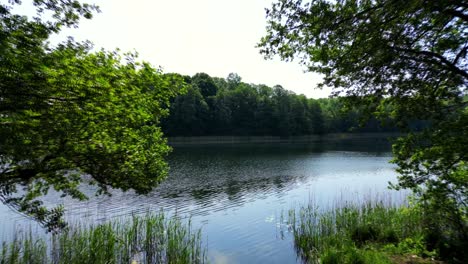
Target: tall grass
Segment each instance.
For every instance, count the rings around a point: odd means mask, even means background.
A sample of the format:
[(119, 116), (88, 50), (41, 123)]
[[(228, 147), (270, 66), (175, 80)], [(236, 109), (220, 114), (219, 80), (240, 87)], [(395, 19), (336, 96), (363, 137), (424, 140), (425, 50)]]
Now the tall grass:
[(358, 205), (349, 203), (338, 206), (328, 211), (320, 211), (318, 207), (311, 205), (289, 212), (289, 223), (294, 235), (295, 247), (299, 256), (308, 263), (390, 263), (392, 255), (416, 254), (429, 256), (433, 253), (426, 250), (423, 243), (424, 231), (422, 225), (422, 215), (420, 211), (410, 206), (398, 206), (380, 202), (368, 202)]
[(34, 238), (31, 232), (16, 238), (9, 243), (3, 243), (0, 253), (0, 263), (29, 263), (64, 263), (68, 264), (99, 263), (206, 263), (206, 251), (201, 242), (201, 230), (193, 230), (190, 222), (184, 225), (179, 218), (166, 219), (163, 213), (149, 214), (143, 217), (136, 217), (122, 221), (117, 221), (89, 227), (75, 225), (60, 233), (52, 235), (48, 240)]

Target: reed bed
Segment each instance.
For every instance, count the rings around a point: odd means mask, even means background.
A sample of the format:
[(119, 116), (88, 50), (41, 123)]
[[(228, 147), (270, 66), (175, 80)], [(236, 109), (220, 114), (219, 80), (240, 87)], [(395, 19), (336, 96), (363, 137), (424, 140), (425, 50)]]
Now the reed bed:
[(93, 226), (74, 225), (59, 233), (51, 235), (48, 239), (34, 238), (31, 232), (18, 236), (9, 243), (3, 243), (0, 253), (0, 263), (19, 264), (26, 263), (30, 264), (55, 263), (78, 264), (89, 263), (207, 263), (206, 248), (201, 244), (201, 230), (193, 230), (190, 220), (186, 225), (178, 218), (167, 219), (162, 212), (158, 214), (149, 214), (141, 217), (135, 216), (125, 220), (111, 222)]
[(360, 204), (346, 203), (335, 207), (327, 211), (323, 211), (313, 204), (289, 212), (288, 222), (294, 236), (295, 247), (299, 256), (307, 263), (370, 263), (374, 264), (383, 263), (393, 263), (392, 256), (397, 255), (414, 254), (426, 257), (436, 254), (425, 249), (423, 241), (424, 231), (421, 224), (423, 220), (421, 212), (417, 208), (407, 205), (393, 205), (384, 201), (374, 202), (370, 201)]

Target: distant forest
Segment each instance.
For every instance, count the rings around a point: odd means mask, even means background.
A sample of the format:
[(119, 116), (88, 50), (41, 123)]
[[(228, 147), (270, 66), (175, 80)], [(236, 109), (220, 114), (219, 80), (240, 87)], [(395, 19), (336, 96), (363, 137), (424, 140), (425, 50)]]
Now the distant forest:
[(287, 137), (293, 136), (345, 132), (393, 132), (398, 131), (389, 119), (385, 126), (374, 118), (367, 119), (363, 124), (362, 121), (366, 115), (357, 109), (350, 109), (346, 108), (342, 98), (310, 99), (303, 95), (298, 95), (278, 85), (271, 87), (264, 85), (242, 83), (240, 75), (232, 73), (226, 78), (211, 77), (205, 73), (197, 73), (193, 77), (184, 76), (187, 91), (173, 99), (170, 105), (170, 114), (162, 122), (163, 130), (167, 136), (241, 135), (254, 135), (259, 136), (266, 135)]

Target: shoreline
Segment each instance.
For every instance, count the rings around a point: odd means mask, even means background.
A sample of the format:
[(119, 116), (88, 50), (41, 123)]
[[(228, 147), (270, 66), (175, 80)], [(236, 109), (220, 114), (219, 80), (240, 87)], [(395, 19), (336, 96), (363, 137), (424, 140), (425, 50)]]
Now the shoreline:
[(402, 135), (402, 133), (394, 132), (384, 132), (380, 133), (332, 133), (320, 135), (293, 136), (289, 137), (271, 136), (191, 136), (185, 137), (181, 136), (173, 137), (167, 137), (168, 144), (172, 146), (178, 145), (195, 144), (225, 144), (248, 143), (288, 143), (307, 142), (320, 141), (343, 140), (372, 139), (394, 138)]

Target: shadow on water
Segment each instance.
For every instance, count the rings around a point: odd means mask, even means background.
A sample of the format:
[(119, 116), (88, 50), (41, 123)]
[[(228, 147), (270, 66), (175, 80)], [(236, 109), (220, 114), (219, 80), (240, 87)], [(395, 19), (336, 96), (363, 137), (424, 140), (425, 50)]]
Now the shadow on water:
[(208, 199), (212, 196), (218, 196), (224, 192), (231, 200), (235, 200), (244, 193), (280, 192), (311, 175), (309, 171), (303, 169), (309, 164), (301, 164), (331, 152), (354, 152), (358, 155), (366, 154), (374, 156), (388, 156), (391, 145), (386, 139), (378, 138), (370, 140), (366, 139), (358, 140), (328, 140), (293, 143), (289, 142), (271, 143), (238, 143), (198, 144), (176, 145), (173, 152), (169, 158), (169, 164), (171, 168), (169, 178), (155, 191), (167, 198), (179, 197), (182, 193), (191, 195), (193, 199), (198, 200)]

